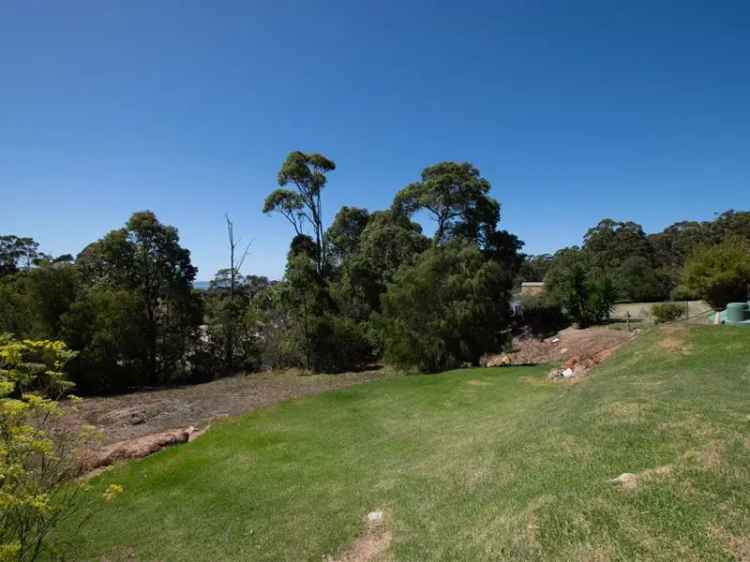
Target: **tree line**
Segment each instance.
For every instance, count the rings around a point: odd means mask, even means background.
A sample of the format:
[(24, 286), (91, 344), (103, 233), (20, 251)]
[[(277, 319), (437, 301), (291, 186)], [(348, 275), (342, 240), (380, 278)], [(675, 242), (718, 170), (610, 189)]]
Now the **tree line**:
[[(293, 366), (331, 372), (361, 368), (382, 359), (400, 367), (430, 371), (477, 362), (483, 353), (501, 347), (508, 337), (511, 289), (522, 262), (519, 239), (499, 228), (500, 204), (489, 195), (490, 183), (469, 163), (443, 162), (424, 169), (419, 180), (396, 192), (391, 208), (372, 212), (356, 207), (341, 207), (330, 225), (324, 225), (323, 202), (328, 175), (335, 170), (335, 163), (323, 155), (292, 152), (278, 171), (278, 188), (267, 195), (262, 210), (286, 218), (293, 232), (282, 281), (241, 274), (242, 248), (237, 249), (231, 220), (227, 217), (230, 253), (229, 267), (218, 272), (205, 292), (193, 289), (196, 272), (187, 249), (181, 246), (177, 228), (161, 223), (152, 211), (135, 212), (122, 228), (111, 231), (73, 256), (45, 256), (33, 240), (5, 235), (0, 243), (0, 330), (22, 338), (61, 340), (77, 353), (67, 367), (80, 392), (113, 392), (139, 386), (201, 381), (235, 370)], [(436, 221), (435, 235), (428, 237), (413, 217), (424, 212)]]
[(723, 307), (726, 303), (747, 298), (747, 286), (750, 281), (750, 256), (747, 251), (750, 240), (750, 213), (730, 210), (718, 215), (713, 221), (682, 221), (669, 226), (659, 233), (646, 234), (641, 225), (631, 221), (602, 220), (584, 234), (582, 246), (565, 247), (554, 254), (526, 256), (519, 277), (522, 281), (545, 281), (545, 298), (531, 299), (527, 307), (541, 309), (554, 316), (555, 307), (563, 309), (579, 325), (585, 326), (606, 320), (615, 302), (650, 302), (704, 299), (717, 308)]
[[(521, 322), (532, 323), (536, 306), (546, 330), (572, 320), (583, 326), (606, 320), (616, 300), (660, 300), (709, 294), (700, 285), (715, 268), (694, 269), (693, 278), (685, 273), (692, 255), (701, 250), (750, 239), (750, 213), (729, 211), (708, 222), (681, 222), (648, 236), (637, 223), (603, 220), (585, 234), (582, 247), (565, 248), (553, 255), (524, 256), (519, 238), (500, 228), (501, 204), (490, 195), (490, 184), (471, 163), (443, 162), (424, 168), (418, 180), (397, 191), (389, 208), (375, 211), (346, 206), (340, 208), (329, 226), (324, 221), (325, 186), (336, 164), (324, 155), (291, 152), (278, 170), (278, 187), (263, 200), (262, 212), (286, 219), (292, 233), (284, 275), (280, 282), (241, 273), (247, 250), (234, 235), (234, 223), (227, 217), (228, 265), (217, 273), (206, 292), (193, 289), (196, 271), (175, 227), (163, 224), (151, 211), (135, 212), (126, 224), (88, 245), (76, 256), (46, 256), (31, 238), (0, 236), (0, 330), (24, 338), (63, 340), (75, 353), (67, 367), (80, 392), (116, 392), (139, 386), (202, 381), (239, 370), (284, 367), (333, 372), (356, 369), (383, 361), (404, 369), (431, 371), (477, 363), (483, 354), (503, 349)], [(546, 281), (544, 302), (528, 303), (524, 317), (511, 312), (512, 293), (521, 281)], [(429, 238), (416, 220), (418, 216), (431, 218), (436, 228)]]

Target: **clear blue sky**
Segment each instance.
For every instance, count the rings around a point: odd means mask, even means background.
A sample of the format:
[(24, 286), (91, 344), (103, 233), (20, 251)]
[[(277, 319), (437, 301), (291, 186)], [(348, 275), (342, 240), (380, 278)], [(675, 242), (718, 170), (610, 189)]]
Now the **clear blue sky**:
[(227, 263), (223, 214), (228, 211), (245, 237), (255, 241), (245, 272), (279, 277), (291, 235), (284, 218), (262, 216), (260, 209), (286, 153), (294, 149), (323, 152), (338, 164), (324, 195), (329, 219), (341, 204), (385, 209), (398, 189), (417, 178), (422, 167), (443, 160), (470, 160), (489, 179), (503, 207), (502, 224), (526, 242), (526, 251), (536, 254), (579, 242), (584, 231), (602, 218), (632, 219), (651, 232), (681, 219), (710, 219), (714, 211), (750, 208), (750, 2), (569, 1), (417, 2), (249, 2), (89, 1), (43, 2), (4, 0), (0, 7), (0, 232), (34, 236), (51, 253), (77, 253), (83, 246), (124, 223), (132, 211), (152, 208), (163, 221), (177, 226), (204, 280)]

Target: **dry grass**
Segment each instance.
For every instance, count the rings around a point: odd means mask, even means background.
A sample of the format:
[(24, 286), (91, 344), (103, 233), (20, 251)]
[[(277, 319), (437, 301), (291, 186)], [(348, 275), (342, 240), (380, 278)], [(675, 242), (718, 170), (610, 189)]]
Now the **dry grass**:
[(707, 528), (710, 534), (722, 543), (727, 553), (731, 555), (736, 562), (750, 562), (750, 536), (737, 536), (720, 527), (711, 525)]
[(366, 526), (365, 533), (359, 537), (349, 546), (344, 551), (339, 557), (335, 558), (328, 556), (325, 558), (326, 562), (374, 562), (382, 559), (389, 549), (392, 539), (392, 533), (387, 529), (386, 513), (384, 512), (382, 521), (375, 522), (367, 521)]
[(678, 327), (669, 327), (662, 330), (662, 337), (658, 340), (657, 345), (662, 349), (672, 353), (686, 354), (690, 354), (690, 347), (687, 341), (688, 332), (688, 328), (683, 326)]

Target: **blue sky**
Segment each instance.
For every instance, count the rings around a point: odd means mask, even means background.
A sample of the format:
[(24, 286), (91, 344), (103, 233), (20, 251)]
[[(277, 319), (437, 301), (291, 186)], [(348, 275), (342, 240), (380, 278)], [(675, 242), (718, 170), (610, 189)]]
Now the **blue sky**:
[(526, 252), (541, 253), (579, 242), (584, 231), (603, 217), (634, 220), (652, 232), (681, 219), (710, 219), (715, 211), (750, 208), (750, 2), (527, 1), (461, 2), (243, 2), (95, 1), (41, 2), (6, 0), (0, 4), (0, 232), (34, 236), (48, 253), (74, 253), (112, 228), (120, 227), (134, 210), (153, 209), (162, 221), (176, 225), (204, 280), (227, 263), (223, 213), (228, 212), (253, 248), (245, 272), (279, 277), (292, 233), (282, 217), (266, 217), (259, 211), (286, 154), (293, 149), (322, 152), (338, 163), (324, 195), (328, 221), (341, 205), (386, 208), (397, 190), (416, 179), (424, 166), (443, 160), (472, 161), (493, 185), (493, 194), (503, 205), (502, 225), (526, 241)]

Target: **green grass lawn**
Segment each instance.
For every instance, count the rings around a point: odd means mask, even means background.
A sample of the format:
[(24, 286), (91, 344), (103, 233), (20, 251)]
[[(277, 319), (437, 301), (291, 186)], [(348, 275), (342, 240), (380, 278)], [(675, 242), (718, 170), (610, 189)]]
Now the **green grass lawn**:
[[(79, 560), (316, 561), (341, 554), (365, 529), (366, 513), (382, 509), (392, 540), (382, 560), (407, 561), (562, 560), (748, 560), (750, 549), (750, 328), (699, 327), (645, 333), (578, 384), (546, 384), (544, 367), (459, 370), (436, 375), (398, 377), (277, 405), (216, 426), (199, 440), (117, 468), (92, 481), (94, 494), (112, 483), (123, 483), (126, 493), (104, 508), (73, 541), (69, 556)], [(642, 474), (633, 490), (607, 482), (625, 472)]]

